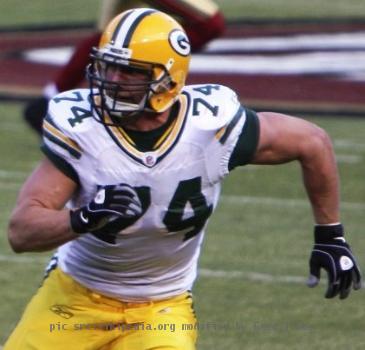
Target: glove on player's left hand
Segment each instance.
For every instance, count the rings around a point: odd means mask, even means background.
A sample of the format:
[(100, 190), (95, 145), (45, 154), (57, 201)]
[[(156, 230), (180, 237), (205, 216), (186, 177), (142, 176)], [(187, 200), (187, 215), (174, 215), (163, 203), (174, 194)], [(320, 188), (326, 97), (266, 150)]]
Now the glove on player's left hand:
[(314, 232), (315, 242), (309, 262), (310, 266), (310, 275), (306, 284), (310, 287), (314, 287), (319, 283), (320, 277), (320, 269), (323, 268), (328, 273), (328, 287), (325, 296), (327, 298), (335, 298), (338, 294), (341, 300), (347, 298), (351, 290), (351, 286), (356, 290), (361, 288), (361, 274), (355, 258), (353, 255), (349, 246), (346, 242), (344, 236), (343, 227), (340, 223), (335, 225), (316, 225)]

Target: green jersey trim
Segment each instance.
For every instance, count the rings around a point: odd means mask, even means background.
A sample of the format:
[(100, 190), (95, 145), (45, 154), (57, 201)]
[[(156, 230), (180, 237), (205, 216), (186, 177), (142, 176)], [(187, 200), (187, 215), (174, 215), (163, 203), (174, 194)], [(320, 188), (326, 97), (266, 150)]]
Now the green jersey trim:
[(246, 121), (242, 129), (242, 131), (230, 158), (228, 166), (229, 171), (233, 170), (235, 167), (245, 165), (249, 163), (252, 159), (256, 151), (258, 145), (260, 129), (259, 124), (259, 120), (255, 111), (246, 108)]

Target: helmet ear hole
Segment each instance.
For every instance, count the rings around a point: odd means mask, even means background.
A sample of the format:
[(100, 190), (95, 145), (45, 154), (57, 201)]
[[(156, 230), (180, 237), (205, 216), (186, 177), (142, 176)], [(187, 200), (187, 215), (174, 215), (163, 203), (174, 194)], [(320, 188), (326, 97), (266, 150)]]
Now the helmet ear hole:
[(170, 88), (168, 89), (164, 89), (164, 91), (160, 93), (152, 93), (152, 94), (149, 99), (149, 103), (151, 108), (155, 111), (159, 111), (161, 112), (165, 110), (171, 106), (176, 100), (181, 89), (177, 83), (170, 80), (169, 84)]
[(169, 89), (173, 89), (176, 88), (177, 84), (176, 82), (172, 81), (170, 81), (169, 84)]

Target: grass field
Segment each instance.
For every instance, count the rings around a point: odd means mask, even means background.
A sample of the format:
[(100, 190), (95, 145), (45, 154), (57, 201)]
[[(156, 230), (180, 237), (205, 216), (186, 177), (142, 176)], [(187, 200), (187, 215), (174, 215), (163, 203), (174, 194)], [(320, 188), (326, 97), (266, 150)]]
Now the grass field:
[[(363, 291), (354, 293), (351, 298), (343, 302), (323, 299), (324, 284), (315, 290), (308, 289), (303, 283), (307, 272), (307, 262), (312, 243), (312, 218), (301, 184), (299, 166), (292, 164), (275, 167), (260, 167), (250, 166), (235, 171), (226, 181), (220, 206), (209, 226), (201, 261), (201, 275), (195, 287), (196, 307), (202, 329), (198, 349), (243, 349), (265, 349), (306, 349), (314, 343), (316, 349), (341, 349), (350, 342), (350, 349), (362, 349), (364, 345), (363, 330), (365, 325), (364, 296)], [(6, 336), (17, 321), (26, 302), (36, 289), (41, 279), (43, 269), (49, 254), (29, 254), (15, 255), (10, 252), (5, 234), (7, 221), (20, 184), (39, 159), (38, 140), (23, 124), (20, 116), (21, 104), (3, 103), (0, 107), (2, 118), (0, 126), (0, 147), (1, 157), (0, 184), (1, 192), (0, 229), (2, 233), (0, 241), (0, 297), (2, 301), (0, 316), (0, 343), (4, 342)], [(365, 130), (365, 119), (311, 118), (329, 131), (334, 139), (342, 177), (343, 211), (343, 220), (348, 230), (348, 237), (365, 271), (363, 228), (365, 224), (364, 212), (365, 208), (364, 197), (365, 192), (364, 173), (365, 144), (363, 137)]]
[[(195, 304), (201, 328), (198, 349), (203, 350), (213, 349), (250, 350), (277, 350), (338, 349), (360, 350), (365, 348), (364, 330), (365, 324), (364, 291), (355, 292), (347, 301), (324, 300), (324, 284), (311, 291), (305, 285), (309, 255), (312, 244), (312, 217), (301, 182), (300, 171), (297, 163), (274, 167), (249, 166), (234, 171), (225, 183), (221, 202), (209, 225), (200, 265), (201, 273), (195, 287)], [(37, 137), (30, 132), (21, 120), (21, 103), (0, 103), (1, 120), (0, 125), (0, 269), (0, 344), (4, 343), (7, 336), (16, 323), (25, 305), (41, 281), (43, 269), (50, 253), (15, 255), (10, 251), (6, 236), (7, 222), (21, 184), (41, 157)], [(348, 239), (358, 257), (361, 267), (365, 270), (364, 212), (365, 208), (365, 119), (307, 117), (325, 128), (333, 138), (341, 176), (342, 208), (342, 220), (346, 226)], [(325, 13), (330, 17), (363, 16), (363, 1), (318, 0), (268, 1), (221, 1), (227, 14), (237, 13), (239, 17), (317, 17)], [(94, 14), (81, 11), (86, 2), (90, 6), (97, 1), (73, 1), (51, 2), (46, 0), (30, 2), (2, 0), (0, 6), (0, 25), (11, 25), (94, 20)]]
[[(363, 0), (293, 0), (289, 1), (285, 0), (217, 0), (216, 3), (221, 6), (228, 18), (254, 18), (258, 19), (269, 18), (283, 19), (294, 18), (316, 19), (327, 18), (365, 18)], [(2, 0), (0, 3), (0, 26), (11, 26), (29, 24), (61, 23), (84, 22), (96, 21), (97, 16), (98, 0), (65, 0), (61, 1), (37, 0), (33, 1), (11, 0)]]

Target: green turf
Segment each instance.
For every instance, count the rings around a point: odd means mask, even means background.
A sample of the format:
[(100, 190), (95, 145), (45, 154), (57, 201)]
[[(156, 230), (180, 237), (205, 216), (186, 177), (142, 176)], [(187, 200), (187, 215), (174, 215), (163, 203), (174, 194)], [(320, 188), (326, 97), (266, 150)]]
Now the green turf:
[[(365, 312), (363, 306), (363, 291), (357, 292), (344, 302), (323, 299), (324, 284), (313, 290), (307, 288), (301, 280), (307, 275), (308, 256), (312, 245), (312, 216), (301, 184), (299, 168), (295, 163), (281, 166), (250, 166), (236, 170), (225, 180), (222, 200), (209, 225), (200, 264), (203, 271), (195, 286), (195, 303), (200, 325), (199, 349), (265, 350), (280, 349), (342, 349), (348, 344), (348, 349), (362, 349), (364, 345), (363, 330), (365, 323)], [(24, 306), (39, 285), (47, 258), (50, 254), (30, 254), (14, 255), (9, 249), (5, 233), (8, 218), (15, 201), (17, 191), (27, 174), (41, 157), (38, 147), (38, 138), (21, 122), (21, 104), (3, 103), (0, 107), (2, 118), (0, 126), (0, 184), (1, 192), (0, 229), (2, 233), (0, 240), (0, 297), (3, 301), (0, 314), (0, 344), (4, 342), (7, 335), (18, 319)], [(365, 184), (363, 180), (365, 151), (365, 119), (337, 118), (310, 119), (328, 130), (334, 140), (341, 174), (344, 206), (342, 216), (348, 230), (347, 236), (357, 254), (363, 271), (365, 267), (363, 229), (365, 225), (364, 208)], [(256, 280), (252, 273), (264, 274), (265, 280)], [(222, 271), (223, 275), (219, 277), (208, 274)], [(289, 281), (283, 280), (283, 276), (289, 276)], [(299, 282), (291, 281), (299, 277)]]
[(99, 1), (95, 0), (64, 0), (60, 1), (40, 0), (31, 1), (13, 0), (1, 0), (0, 5), (0, 22), (1, 26), (12, 26), (32, 24), (33, 25), (40, 25), (56, 23), (65, 24), (70, 23), (96, 21), (99, 5)]
[[(217, 2), (225, 14), (229, 18), (287, 19), (294, 18), (309, 18), (313, 19), (330, 18), (365, 18), (364, 5), (363, 0), (293, 0), (289, 1), (285, 0), (218, 0)], [(32, 1), (12, 0), (1, 0), (0, 5), (0, 26), (11, 26), (31, 24), (34, 25), (57, 23), (92, 22), (96, 20), (100, 1), (94, 0), (65, 0), (61, 1), (39, 0)]]
[(365, 14), (364, 9), (364, 4), (362, 0), (350, 0), (346, 1), (340, 0), (289, 0), (218, 0), (216, 1), (222, 8), (227, 16), (233, 18), (284, 19), (296, 18), (300, 19), (343, 18), (364, 18)]

